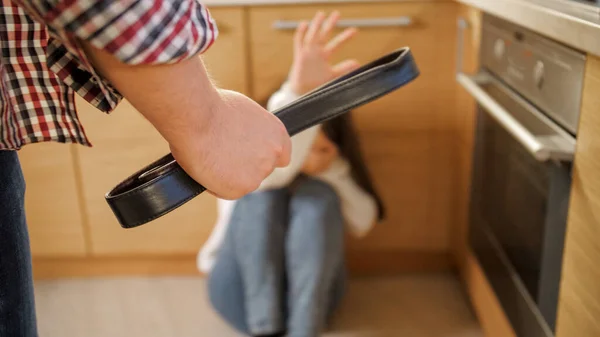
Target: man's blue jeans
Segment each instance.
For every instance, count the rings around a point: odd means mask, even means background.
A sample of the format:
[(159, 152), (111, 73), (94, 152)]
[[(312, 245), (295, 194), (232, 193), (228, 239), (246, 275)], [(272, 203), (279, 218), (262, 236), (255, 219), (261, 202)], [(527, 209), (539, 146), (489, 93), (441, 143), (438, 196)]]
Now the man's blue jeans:
[(344, 230), (339, 198), (331, 187), (323, 182), (307, 178), (293, 188), (256, 192), (246, 196), (236, 203), (224, 242), (220, 250), (214, 267), (209, 276), (208, 284), (210, 299), (217, 312), (236, 329), (253, 336), (286, 332), (288, 337), (312, 337), (319, 336), (328, 318), (339, 303), (344, 291), (345, 280), (344, 257)]
[(25, 215), (24, 205), (25, 183), (16, 151), (0, 151), (0, 337), (36, 337), (37, 333), (29, 238)]

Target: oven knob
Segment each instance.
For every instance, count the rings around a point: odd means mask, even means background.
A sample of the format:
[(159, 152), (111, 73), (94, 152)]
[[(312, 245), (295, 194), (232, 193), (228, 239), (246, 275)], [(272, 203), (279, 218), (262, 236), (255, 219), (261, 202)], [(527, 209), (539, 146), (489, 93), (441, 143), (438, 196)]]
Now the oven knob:
[(544, 79), (544, 63), (541, 61), (537, 61), (534, 67), (533, 72), (533, 76), (534, 82), (537, 88), (540, 89), (543, 87)]
[(494, 45), (494, 54), (496, 58), (500, 60), (504, 56), (505, 52), (505, 46), (506, 48), (505, 41), (501, 39), (497, 39)]

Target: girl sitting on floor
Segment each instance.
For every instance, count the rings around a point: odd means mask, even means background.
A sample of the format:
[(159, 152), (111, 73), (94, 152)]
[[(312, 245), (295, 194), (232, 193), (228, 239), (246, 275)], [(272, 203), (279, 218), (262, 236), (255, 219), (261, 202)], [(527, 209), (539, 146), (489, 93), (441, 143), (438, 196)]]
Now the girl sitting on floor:
[[(383, 206), (373, 187), (360, 153), (358, 138), (352, 126), (350, 113), (301, 132), (292, 138), (292, 157), (289, 166), (275, 170), (262, 184), (258, 190), (236, 201), (218, 199), (219, 216), (213, 233), (199, 254), (198, 268), (208, 276), (208, 289), (211, 302), (216, 311), (232, 326), (249, 336), (274, 336), (311, 337), (318, 336), (340, 302), (345, 288), (344, 234), (345, 223), (352, 235), (364, 236), (383, 215)], [(328, 42), (329, 37), (340, 15), (335, 12), (327, 18), (319, 11), (310, 24), (304, 23), (299, 26), (294, 36), (294, 59), (287, 82), (269, 99), (268, 109), (272, 111), (293, 101), (303, 94), (358, 67), (358, 61), (348, 60), (331, 67), (328, 61), (333, 52), (357, 32), (349, 28)]]

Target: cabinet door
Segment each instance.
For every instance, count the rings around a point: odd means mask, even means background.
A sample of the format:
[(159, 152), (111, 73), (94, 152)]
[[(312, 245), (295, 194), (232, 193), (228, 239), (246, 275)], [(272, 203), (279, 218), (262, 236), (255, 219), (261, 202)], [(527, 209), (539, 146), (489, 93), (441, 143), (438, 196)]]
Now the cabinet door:
[[(151, 125), (126, 100), (108, 117), (78, 98), (77, 103), (90, 140), (95, 145), (91, 148), (78, 148), (84, 198), (91, 235), (91, 248), (94, 255), (189, 254), (195, 253), (209, 236), (216, 219), (216, 200), (207, 193), (203, 194), (163, 217), (138, 228), (126, 230), (121, 228), (104, 199), (104, 195), (119, 182), (144, 166), (169, 152), (168, 145)], [(218, 40), (203, 56), (212, 78), (222, 87), (246, 93), (245, 45), (243, 38), (243, 9), (220, 8), (211, 10), (221, 30)]]
[[(456, 183), (457, 187), (456, 212), (456, 225), (454, 231), (454, 252), (459, 266), (463, 266), (467, 261), (468, 216), (470, 191), (472, 158), (477, 104), (471, 95), (462, 88), (458, 88), (456, 102), (457, 110), (460, 114), (456, 121), (457, 125), (459, 144), (460, 162)], [(467, 23), (467, 28), (461, 32), (463, 40), (463, 51), (462, 55), (463, 73), (475, 74), (479, 66), (479, 50), (481, 26), (481, 11), (465, 5), (460, 5), (459, 18)]]
[(19, 152), (19, 157), (26, 182), (26, 194), (25, 207), (30, 236), (32, 253), (33, 257), (77, 257), (84, 256), (86, 252), (84, 230), (77, 186), (78, 177), (74, 168), (74, 147), (77, 145), (53, 143), (40, 143), (25, 146)]
[(454, 76), (456, 29), (456, 4), (449, 2), (408, 2), (404, 3), (353, 4), (349, 3), (340, 4), (296, 6), (257, 7), (250, 10), (251, 45), (252, 93), (257, 101), (264, 103), (286, 78), (292, 58), (293, 30), (283, 30), (272, 28), (277, 20), (293, 21), (310, 20), (319, 9), (328, 12), (339, 10), (343, 18), (375, 20), (382, 18), (409, 17), (412, 23), (406, 26), (377, 26), (360, 28), (357, 36), (340, 50), (334, 63), (346, 58), (353, 58), (365, 63), (406, 45), (411, 48), (421, 73), (419, 78), (400, 90), (354, 111), (353, 116), (359, 131), (367, 163), (388, 208), (388, 219), (379, 225), (367, 238), (351, 243), (356, 249), (371, 250), (427, 250), (443, 251), (449, 248), (452, 213), (452, 177), (456, 153), (454, 140), (455, 124), (454, 103), (455, 85)]

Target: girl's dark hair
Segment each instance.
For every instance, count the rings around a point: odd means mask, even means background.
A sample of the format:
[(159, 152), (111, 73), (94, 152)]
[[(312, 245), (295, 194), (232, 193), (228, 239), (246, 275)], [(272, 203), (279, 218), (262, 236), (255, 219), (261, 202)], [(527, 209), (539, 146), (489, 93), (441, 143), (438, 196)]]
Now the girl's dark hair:
[(326, 136), (337, 145), (340, 153), (349, 163), (351, 168), (351, 177), (358, 183), (360, 187), (373, 196), (376, 202), (378, 210), (378, 219), (381, 221), (385, 216), (385, 208), (379, 195), (375, 189), (368, 169), (364, 161), (360, 146), (360, 140), (352, 122), (352, 114), (349, 112), (323, 123), (322, 128)]

